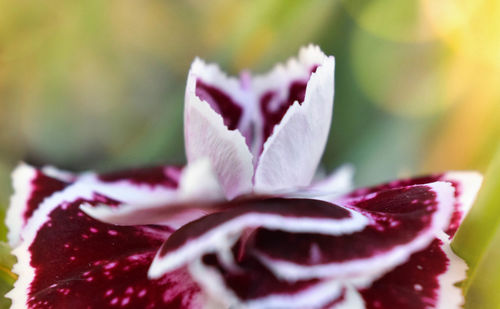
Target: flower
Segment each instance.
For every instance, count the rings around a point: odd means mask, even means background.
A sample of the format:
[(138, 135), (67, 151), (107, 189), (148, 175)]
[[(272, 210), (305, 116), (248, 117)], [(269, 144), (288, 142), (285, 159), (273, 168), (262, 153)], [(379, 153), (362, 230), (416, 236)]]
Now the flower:
[(200, 308), (205, 307), (230, 308), (459, 308), (463, 298), (455, 283), (465, 278), (466, 265), (450, 250), (449, 243), (472, 203), (481, 183), (481, 176), (472, 172), (454, 172), (402, 180), (341, 194), (349, 182), (349, 170), (343, 170), (317, 183), (311, 182), (327, 137), (333, 100), (333, 58), (324, 56), (317, 47), (309, 47), (300, 51), (299, 58), (273, 70), (270, 74), (252, 79), (245, 73), (240, 81), (225, 76), (217, 67), (195, 60), (188, 77), (185, 116), (185, 134), (188, 165), (184, 167), (163, 166), (105, 174), (87, 173), (77, 175), (50, 168), (39, 169), (22, 164), (13, 172), (14, 193), (8, 213), (9, 241), (19, 262), (13, 267), (19, 278), (9, 295), (15, 308)]

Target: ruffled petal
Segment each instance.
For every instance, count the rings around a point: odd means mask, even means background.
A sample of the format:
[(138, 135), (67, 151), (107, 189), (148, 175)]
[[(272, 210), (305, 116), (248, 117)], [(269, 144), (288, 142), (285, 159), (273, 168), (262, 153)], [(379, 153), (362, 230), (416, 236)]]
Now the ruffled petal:
[(44, 200), (23, 231), (23, 242), (14, 251), (18, 261), (13, 270), (20, 276), (13, 289), (7, 296), (13, 300), (13, 308), (114, 308), (118, 306), (125, 308), (201, 308), (200, 289), (190, 278), (185, 269), (180, 269), (166, 275), (160, 279), (151, 281), (147, 277), (147, 270), (159, 246), (172, 232), (171, 228), (158, 226), (145, 226), (123, 227), (106, 224), (92, 219), (79, 210), (81, 202), (114, 204), (116, 202), (94, 192), (82, 183), (76, 183)]
[(279, 277), (289, 280), (328, 277), (342, 278), (356, 275), (377, 276), (406, 261), (411, 254), (424, 248), (433, 240), (435, 234), (447, 227), (453, 210), (453, 188), (449, 183), (437, 182), (432, 184), (411, 186), (374, 193), (351, 202), (350, 206), (369, 218), (369, 223), (363, 230), (346, 235), (332, 236), (318, 234), (292, 233), (259, 229), (255, 236), (255, 249), (260, 260)]
[[(280, 94), (284, 85), (289, 98), (276, 107), (281, 117), (263, 117), (264, 128), (271, 127), (272, 131), (264, 140), (263, 150), (256, 164), (254, 184), (256, 192), (269, 192), (297, 187), (302, 187), (310, 184), (323, 153), (330, 128), (333, 106), (334, 58), (325, 56), (317, 47), (311, 46), (300, 51), (298, 60), (291, 59), (286, 68), (278, 66), (268, 77), (260, 79), (256, 78), (255, 85), (266, 84), (280, 88), (273, 90)], [(299, 91), (292, 90), (300, 80), (303, 89)], [(290, 82), (276, 85), (278, 80)], [(301, 94), (291, 95), (293, 91)], [(297, 75), (302, 77), (296, 82)], [(257, 89), (264, 87), (256, 85)]]
[(227, 253), (246, 229), (259, 227), (296, 233), (317, 233), (331, 235), (340, 235), (361, 230), (368, 222), (363, 215), (339, 206), (318, 200), (292, 199), (277, 199), (237, 201), (233, 202), (233, 207), (228, 210), (206, 216), (190, 223), (177, 230), (165, 243), (160, 250), (151, 267), (149, 273), (152, 278), (158, 278), (164, 273), (180, 267), (207, 253), (217, 252), (223, 254)]
[[(205, 96), (198, 96), (197, 91), (198, 79), (202, 78), (207, 82), (218, 81), (221, 74), (215, 66), (206, 65), (197, 59), (193, 64), (188, 77), (186, 92), (184, 121), (186, 154), (189, 163), (201, 159), (208, 158), (212, 164), (227, 198), (231, 199), (239, 195), (252, 192), (252, 179), (254, 171), (252, 162), (253, 158), (246, 143), (244, 136), (238, 130), (231, 130), (227, 123), (229, 118), (222, 116), (216, 112), (209, 102), (205, 101)], [(224, 79), (221, 85), (226, 84)]]
[(69, 183), (57, 178), (48, 176), (39, 170), (26, 164), (22, 163), (16, 168), (12, 174), (14, 193), (11, 199), (6, 218), (6, 224), (9, 230), (8, 237), (10, 246), (14, 247), (19, 244), (21, 231), (43, 200), (57, 192), (63, 190)]

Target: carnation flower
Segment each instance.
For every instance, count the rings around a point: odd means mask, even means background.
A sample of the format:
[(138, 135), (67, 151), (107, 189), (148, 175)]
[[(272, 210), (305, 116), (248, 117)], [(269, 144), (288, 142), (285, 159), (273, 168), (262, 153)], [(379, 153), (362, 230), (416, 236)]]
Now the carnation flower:
[(465, 278), (466, 264), (449, 249), (451, 240), (473, 201), (481, 183), (481, 176), (473, 172), (452, 172), (402, 180), (345, 193), (351, 178), (349, 167), (319, 181), (312, 182), (327, 139), (333, 104), (333, 58), (325, 56), (316, 46), (301, 49), (298, 57), (262, 76), (252, 77), (246, 72), (239, 79), (228, 77), (216, 67), (195, 59), (188, 77), (185, 108), (185, 135), (188, 164), (184, 167), (163, 166), (105, 174), (85, 173), (79, 175), (48, 168), (37, 169), (22, 163), (13, 173), (14, 193), (8, 213), (9, 241), (18, 260), (13, 269), (20, 276), (9, 296), (12, 300), (12, 308), (415, 308), (459, 308), (463, 302), (461, 291), (455, 284)]

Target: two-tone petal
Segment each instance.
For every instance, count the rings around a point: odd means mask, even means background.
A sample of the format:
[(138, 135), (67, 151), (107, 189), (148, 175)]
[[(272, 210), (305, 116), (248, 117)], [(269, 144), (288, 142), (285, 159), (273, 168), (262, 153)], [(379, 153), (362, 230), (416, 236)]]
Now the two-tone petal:
[[(147, 271), (153, 258), (161, 244), (169, 237), (173, 230), (167, 226), (150, 225), (146, 226), (115, 226), (92, 219), (80, 210), (81, 203), (117, 205), (118, 201), (103, 194), (96, 183), (77, 180), (52, 194), (45, 194), (49, 191), (39, 190), (45, 198), (39, 200), (21, 232), (21, 242), (13, 252), (19, 260), (13, 270), (20, 276), (14, 288), (7, 296), (13, 300), (12, 308), (89, 308), (114, 308), (118, 306), (125, 308), (201, 308), (203, 299), (198, 285), (193, 282), (184, 268), (165, 275), (162, 279), (150, 281), (147, 277)], [(44, 183), (57, 181), (35, 169), (30, 169), (35, 171), (38, 178), (45, 177)], [(27, 176), (24, 186), (29, 188), (34, 180)], [(118, 181), (130, 181), (127, 177), (120, 176)], [(140, 195), (142, 189), (137, 189), (136, 194)], [(34, 194), (38, 191), (30, 189)], [(110, 190), (106, 187), (102, 191)]]
[[(334, 302), (348, 291), (352, 302), (358, 302), (362, 295), (350, 289), (369, 287), (371, 283), (395, 267), (406, 262), (412, 254), (427, 247), (433, 240), (435, 235), (447, 227), (452, 214), (454, 201), (453, 188), (449, 183), (438, 182), (380, 191), (351, 201), (349, 205), (340, 206), (322, 201), (301, 199), (272, 199), (235, 201), (235, 207), (203, 217), (184, 226), (173, 233), (161, 248), (151, 267), (149, 273), (152, 278), (159, 278), (164, 274), (188, 265), (191, 275), (212, 298), (223, 299), (230, 305), (243, 305), (253, 308), (263, 308), (281, 301), (291, 308), (311, 304), (315, 307), (321, 307)], [(273, 288), (259, 290), (259, 286), (269, 286)], [(338, 307), (345, 302), (337, 300)]]
[(325, 56), (316, 46), (310, 46), (301, 50), (297, 59), (291, 59), (284, 65), (279, 65), (266, 75), (251, 77), (249, 73), (244, 73), (240, 79), (226, 76), (216, 65), (206, 64), (200, 60), (195, 60), (189, 73), (186, 91), (185, 112), (185, 140), (188, 162), (208, 157), (212, 163), (226, 195), (230, 199), (240, 195), (253, 192), (271, 192), (309, 185), (314, 175), (325, 146), (330, 126), (333, 106), (333, 84), (334, 58)]

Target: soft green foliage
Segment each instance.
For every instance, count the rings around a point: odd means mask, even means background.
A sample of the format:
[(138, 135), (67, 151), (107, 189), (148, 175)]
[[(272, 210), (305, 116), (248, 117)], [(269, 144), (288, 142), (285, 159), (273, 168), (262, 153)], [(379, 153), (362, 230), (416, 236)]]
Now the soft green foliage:
[(10, 247), (4, 242), (0, 242), (0, 308), (8, 308), (10, 304), (10, 300), (6, 299), (4, 296), (12, 287), (16, 279), (16, 275), (11, 272), (11, 269), (15, 262), (15, 257), (10, 254)]
[(490, 168), (485, 176), (485, 180), (477, 200), (469, 215), (458, 232), (454, 242), (453, 247), (459, 255), (465, 259), (470, 267), (468, 279), (464, 285), (464, 290), (467, 296), (467, 308), (471, 309), (476, 308), (487, 309), (500, 308), (500, 293), (498, 293), (500, 286), (500, 169), (500, 148), (495, 159)]

